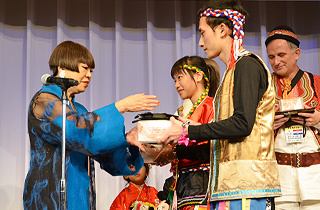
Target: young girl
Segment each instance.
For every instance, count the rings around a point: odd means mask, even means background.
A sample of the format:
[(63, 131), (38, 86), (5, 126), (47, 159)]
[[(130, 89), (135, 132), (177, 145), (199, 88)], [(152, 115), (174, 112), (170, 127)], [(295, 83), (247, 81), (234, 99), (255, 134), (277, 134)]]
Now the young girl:
[[(205, 197), (207, 189), (209, 177), (210, 149), (209, 141), (201, 142), (190, 141), (186, 138), (180, 138), (179, 144), (174, 146), (169, 146), (165, 147), (155, 160), (159, 165), (164, 165), (172, 161), (173, 157), (172, 168), (173, 174), (175, 178), (171, 187), (171, 195), (169, 195), (173, 201), (173, 208), (175, 206), (173, 193), (176, 189), (177, 201), (177, 205), (178, 209), (201, 209), (200, 203)], [(193, 105), (186, 113), (183, 106), (178, 109), (178, 115), (202, 124), (213, 121), (213, 98), (218, 87), (220, 78), (219, 69), (217, 65), (214, 61), (208, 59), (204, 59), (198, 56), (186, 56), (177, 61), (173, 66), (171, 71), (171, 75), (175, 82), (175, 88), (182, 99), (190, 99)]]
[(124, 178), (129, 184), (129, 186), (122, 190), (113, 202), (109, 210), (127, 210), (131, 209), (136, 210), (142, 209), (145, 210), (150, 209), (148, 210), (156, 209), (160, 202), (157, 196), (158, 191), (154, 188), (146, 185), (145, 182), (149, 172), (149, 165), (145, 163), (137, 175), (128, 176), (124, 176)]

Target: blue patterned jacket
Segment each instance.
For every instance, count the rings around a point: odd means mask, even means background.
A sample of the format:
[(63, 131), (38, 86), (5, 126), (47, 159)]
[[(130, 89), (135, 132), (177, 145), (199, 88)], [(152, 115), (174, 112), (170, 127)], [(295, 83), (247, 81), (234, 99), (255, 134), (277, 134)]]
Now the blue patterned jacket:
[[(90, 181), (88, 173), (88, 156), (94, 159), (100, 163), (100, 167), (112, 175), (132, 175), (137, 173), (144, 164), (137, 147), (131, 146), (127, 143), (125, 135), (124, 119), (120, 112), (116, 109), (115, 104), (108, 105), (92, 112), (88, 112), (85, 107), (80, 104), (75, 102), (73, 97), (72, 101), (75, 106), (76, 111), (72, 109), (70, 105), (67, 108), (66, 137), (66, 169), (67, 191), (67, 209), (72, 210), (88, 210), (90, 206), (95, 206), (95, 194), (91, 192)], [(23, 198), (24, 208), (34, 210), (59, 209), (59, 182), (61, 178), (61, 160), (62, 122), (62, 105), (61, 98), (62, 90), (56, 85), (42, 86), (42, 88), (33, 98), (30, 104), (28, 114), (28, 129), (30, 140), (30, 168), (26, 177)], [(95, 183), (91, 180), (91, 185)]]

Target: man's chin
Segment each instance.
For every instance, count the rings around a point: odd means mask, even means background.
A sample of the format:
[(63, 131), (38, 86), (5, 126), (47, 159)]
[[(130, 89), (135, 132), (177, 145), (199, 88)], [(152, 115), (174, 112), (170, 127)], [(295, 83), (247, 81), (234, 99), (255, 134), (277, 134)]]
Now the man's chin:
[(208, 54), (207, 53), (207, 57), (210, 59), (214, 59), (215, 57), (215, 56)]
[(214, 59), (219, 56), (215, 54), (206, 53), (208, 58), (210, 59)]
[(283, 69), (277, 69), (275, 70), (274, 68), (274, 72), (278, 75), (281, 76), (285, 76), (284, 75), (285, 71), (284, 73)]

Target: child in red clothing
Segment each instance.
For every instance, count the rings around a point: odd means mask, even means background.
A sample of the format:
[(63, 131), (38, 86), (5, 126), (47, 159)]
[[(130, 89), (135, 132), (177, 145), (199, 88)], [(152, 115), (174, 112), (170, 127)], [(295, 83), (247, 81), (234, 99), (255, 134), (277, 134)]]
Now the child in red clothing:
[(145, 185), (145, 179), (147, 178), (149, 171), (149, 165), (145, 163), (137, 175), (128, 176), (124, 176), (124, 179), (129, 182), (129, 186), (122, 190), (113, 202), (109, 210), (120, 210), (118, 209), (127, 210), (131, 209), (136, 210), (145, 210), (150, 209), (148, 210), (156, 209), (160, 202), (157, 196), (158, 191), (153, 187)]

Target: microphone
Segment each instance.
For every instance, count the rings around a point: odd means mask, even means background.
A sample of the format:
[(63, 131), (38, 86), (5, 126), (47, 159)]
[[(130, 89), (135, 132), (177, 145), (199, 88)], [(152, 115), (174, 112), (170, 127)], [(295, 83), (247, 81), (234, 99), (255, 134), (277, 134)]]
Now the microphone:
[(157, 197), (158, 197), (160, 201), (164, 201), (168, 204), (169, 204), (171, 203), (167, 200), (168, 194), (167, 195), (164, 191), (160, 191), (157, 193)]
[(44, 74), (41, 78), (42, 83), (47, 86), (48, 85), (54, 84), (59, 86), (60, 85), (69, 86), (67, 87), (76, 86), (78, 85), (78, 81), (73, 79), (67, 78), (56, 77), (52, 76), (49, 74)]

